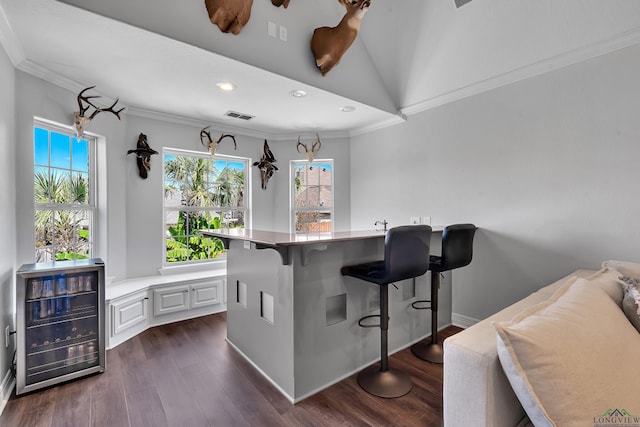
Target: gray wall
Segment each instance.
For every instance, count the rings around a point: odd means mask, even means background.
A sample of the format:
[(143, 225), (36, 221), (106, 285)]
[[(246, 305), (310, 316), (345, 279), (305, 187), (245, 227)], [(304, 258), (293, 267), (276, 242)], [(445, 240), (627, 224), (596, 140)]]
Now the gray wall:
[(15, 196), (15, 188), (13, 184), (16, 178), (14, 165), (15, 153), (15, 145), (14, 141), (15, 129), (14, 111), (15, 105), (15, 74), (13, 66), (4, 49), (0, 46), (0, 100), (0, 182), (4, 183), (4, 187), (0, 193), (0, 236), (2, 236), (2, 248), (0, 254), (0, 311), (2, 344), (0, 346), (0, 391), (8, 373), (15, 347), (11, 345), (7, 350), (4, 345), (4, 328), (8, 325), (14, 330), (14, 275), (16, 261), (15, 254), (16, 233)]
[[(73, 124), (73, 111), (77, 110), (76, 94), (23, 72), (16, 71), (16, 144), (17, 238), (16, 249), (18, 265), (34, 261), (33, 202), (33, 118), (37, 117), (69, 125)], [(99, 134), (107, 139), (99, 142), (99, 156), (98, 173), (108, 178), (99, 189), (99, 203), (103, 205), (99, 214), (102, 221), (101, 233), (97, 255), (108, 261), (107, 266), (107, 275), (124, 278), (127, 258), (127, 249), (120, 243), (125, 241), (125, 198), (123, 194), (125, 165), (119, 159), (124, 148), (124, 131), (127, 119), (125, 115), (120, 123), (115, 117), (106, 114), (97, 116), (88, 127), (87, 132)]]
[(640, 181), (640, 119), (640, 86), (637, 81), (637, 71), (640, 67), (640, 47), (636, 46), (411, 116), (406, 123), (352, 139), (351, 185), (352, 199), (351, 221), (354, 229), (368, 228), (372, 221), (384, 217), (393, 225), (406, 224), (412, 215), (431, 215), (434, 225), (471, 221), (480, 227), (475, 246), (475, 258), (471, 265), (453, 274), (453, 314), (475, 319), (481, 319), (548, 283), (579, 268), (597, 269), (604, 259), (638, 260), (640, 241), (638, 185)]
[[(126, 155), (127, 150), (135, 148), (139, 133), (145, 133), (152, 148), (160, 151), (165, 147), (204, 151), (199, 138), (200, 128), (207, 124), (183, 119), (181, 123), (129, 114), (125, 111), (120, 122), (108, 114), (98, 115), (88, 127), (88, 131), (107, 138), (99, 142), (99, 173), (105, 178), (99, 196), (102, 206), (100, 212), (102, 225), (99, 256), (105, 259), (108, 277), (118, 280), (157, 274), (162, 265), (163, 224), (162, 209), (162, 159), (160, 155), (153, 156), (150, 176), (145, 180), (139, 178), (134, 155)], [(75, 93), (22, 72), (16, 74), (17, 172), (17, 244), (18, 264), (33, 262), (33, 154), (32, 131), (34, 116), (70, 125), (77, 105)], [(287, 232), (289, 228), (289, 160), (306, 158), (304, 154), (297, 153), (293, 141), (269, 141), (280, 169), (270, 181), (267, 190), (261, 190), (259, 173), (256, 167), (251, 168), (253, 227)], [(335, 158), (336, 203), (336, 231), (349, 229), (350, 213), (350, 198), (349, 181), (350, 151), (348, 138), (323, 139), (322, 149), (316, 158)], [(263, 139), (235, 134), (239, 148), (235, 152), (227, 139), (220, 146), (218, 153), (240, 156), (258, 160), (262, 153)], [(219, 137), (216, 127), (212, 126), (212, 136)]]

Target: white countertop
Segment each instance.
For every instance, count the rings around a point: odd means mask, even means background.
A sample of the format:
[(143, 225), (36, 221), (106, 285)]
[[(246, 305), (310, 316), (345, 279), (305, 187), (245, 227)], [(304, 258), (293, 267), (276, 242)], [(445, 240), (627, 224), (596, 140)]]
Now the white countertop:
[[(250, 229), (230, 228), (232, 229), (218, 229), (200, 230), (203, 234), (225, 239), (244, 240), (259, 244), (276, 247), (277, 246), (291, 246), (318, 243), (325, 243), (354, 240), (358, 240), (384, 237), (386, 233), (381, 230), (372, 230), (350, 231), (323, 233), (300, 234)], [(432, 226), (433, 232), (441, 232), (444, 227), (436, 226)]]

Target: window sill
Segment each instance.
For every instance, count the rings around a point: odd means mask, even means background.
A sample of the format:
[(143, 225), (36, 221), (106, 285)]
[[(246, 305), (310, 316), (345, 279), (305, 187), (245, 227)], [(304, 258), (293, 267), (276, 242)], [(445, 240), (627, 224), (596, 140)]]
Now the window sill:
[(160, 275), (180, 274), (198, 272), (205, 272), (218, 273), (214, 275), (226, 275), (226, 259), (221, 261), (217, 261), (192, 264), (187, 264), (164, 267), (160, 268), (158, 271)]

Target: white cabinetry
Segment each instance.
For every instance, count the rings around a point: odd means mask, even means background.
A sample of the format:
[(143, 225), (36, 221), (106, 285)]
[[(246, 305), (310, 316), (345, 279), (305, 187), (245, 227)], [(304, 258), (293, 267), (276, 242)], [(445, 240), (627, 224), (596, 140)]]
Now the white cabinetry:
[(158, 276), (127, 280), (107, 289), (106, 311), (108, 316), (107, 348), (112, 348), (142, 332), (150, 327), (219, 312), (226, 310), (225, 285), (226, 276), (185, 275), (181, 277), (169, 276)]
[(149, 322), (148, 305), (149, 298), (146, 291), (134, 294), (130, 297), (111, 303), (111, 312), (112, 334), (117, 335), (125, 330), (141, 324), (146, 324)]
[(201, 282), (169, 286), (154, 287), (153, 291), (154, 307), (154, 316), (160, 316), (173, 313), (203, 308), (223, 304), (224, 279), (214, 279)]
[(109, 317), (107, 339), (108, 343), (106, 348), (112, 348), (130, 338), (147, 329), (150, 325), (149, 298), (147, 288), (107, 302), (107, 312)]

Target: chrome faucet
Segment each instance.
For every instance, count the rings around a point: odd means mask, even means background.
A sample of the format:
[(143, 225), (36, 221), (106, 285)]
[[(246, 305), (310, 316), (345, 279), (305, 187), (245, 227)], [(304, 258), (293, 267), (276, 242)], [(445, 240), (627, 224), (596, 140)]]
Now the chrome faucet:
[(387, 227), (388, 223), (385, 218), (381, 221), (377, 221), (373, 224), (376, 226), (379, 225), (383, 225), (383, 231), (385, 232), (387, 231)]

